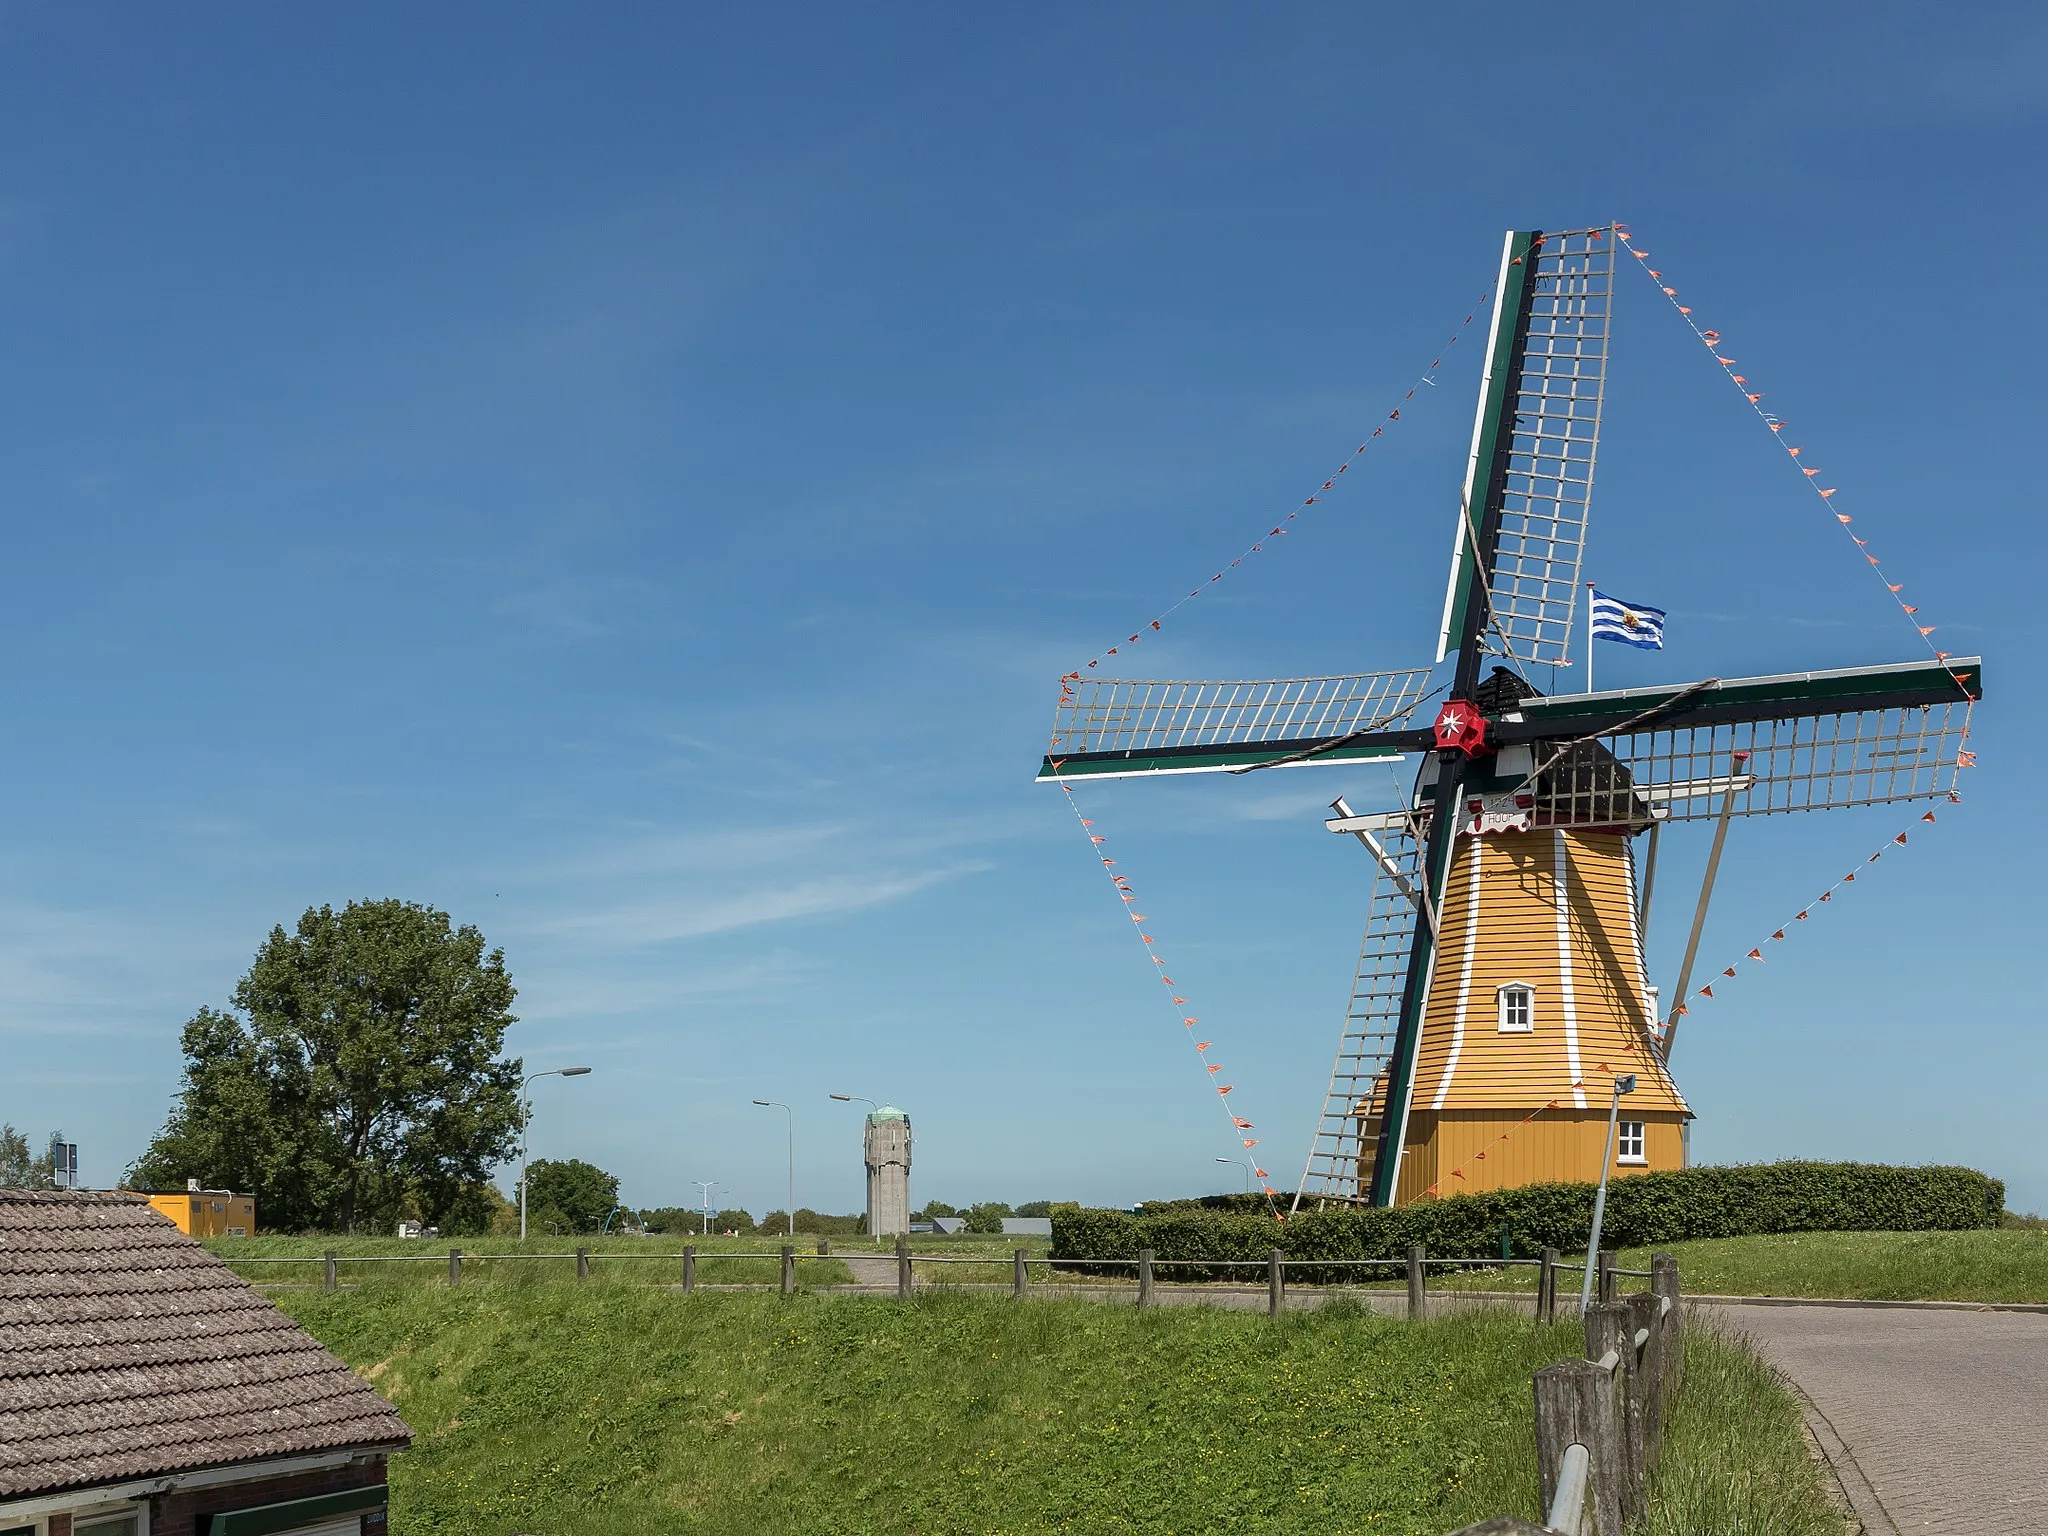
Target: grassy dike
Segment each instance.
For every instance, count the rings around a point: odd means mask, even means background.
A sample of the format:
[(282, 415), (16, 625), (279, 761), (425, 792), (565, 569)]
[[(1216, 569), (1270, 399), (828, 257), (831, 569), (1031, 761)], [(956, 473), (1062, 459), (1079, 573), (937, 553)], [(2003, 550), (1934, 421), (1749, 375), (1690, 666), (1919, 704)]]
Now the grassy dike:
[[(1415, 1326), (1344, 1307), (1283, 1316), (932, 1294), (909, 1308), (884, 1299), (681, 1294), (599, 1282), (443, 1288), (399, 1284), (283, 1295), (281, 1304), (393, 1399), (416, 1429), (416, 1448), (393, 1467), (394, 1530), (488, 1536), (662, 1532), (853, 1533), (1442, 1533), (1494, 1512), (1535, 1513), (1530, 1373), (1577, 1347), (1576, 1329), (1534, 1330), (1525, 1318), (1481, 1313)], [(1767, 1372), (1735, 1345), (1703, 1338), (1693, 1356), (1695, 1390), (1674, 1423), (1668, 1494), (1651, 1532), (1840, 1533), (1798, 1437), (1796, 1408)]]

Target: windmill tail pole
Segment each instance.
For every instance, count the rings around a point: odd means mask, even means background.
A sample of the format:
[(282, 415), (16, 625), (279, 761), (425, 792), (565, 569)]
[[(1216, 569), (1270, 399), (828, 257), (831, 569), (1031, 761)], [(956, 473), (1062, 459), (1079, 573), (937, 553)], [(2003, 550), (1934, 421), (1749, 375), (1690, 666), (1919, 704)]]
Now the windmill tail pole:
[(1702, 935), (1704, 924), (1736, 797), (1740, 787), (1740, 771), (1749, 756), (1748, 752), (1736, 752), (1733, 756), (1730, 780), (1717, 821), (1715, 834), (1703, 878), (1702, 887), (1661, 1045), (1661, 1055), (1667, 1066), (1675, 1043), (1676, 1028), (1687, 997), (1690, 978)]

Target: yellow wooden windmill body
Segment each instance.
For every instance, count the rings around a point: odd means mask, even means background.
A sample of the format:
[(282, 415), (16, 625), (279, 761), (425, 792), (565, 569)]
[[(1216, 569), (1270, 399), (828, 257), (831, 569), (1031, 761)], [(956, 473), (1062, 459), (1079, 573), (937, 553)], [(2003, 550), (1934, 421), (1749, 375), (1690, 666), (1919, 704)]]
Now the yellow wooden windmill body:
[[(1645, 974), (1632, 847), (1622, 830), (1537, 827), (1462, 837), (1454, 853), (1439, 922), (1439, 958), (1425, 1006), (1397, 1200), (1588, 1177), (1604, 1157), (1612, 1078), (1633, 1072), (1638, 1086), (1627, 1100), (1614, 1164), (1617, 1173), (1683, 1166), (1689, 1110), (1652, 1043), (1657, 1008)], [(1377, 1132), (1376, 1104), (1363, 1106)]]

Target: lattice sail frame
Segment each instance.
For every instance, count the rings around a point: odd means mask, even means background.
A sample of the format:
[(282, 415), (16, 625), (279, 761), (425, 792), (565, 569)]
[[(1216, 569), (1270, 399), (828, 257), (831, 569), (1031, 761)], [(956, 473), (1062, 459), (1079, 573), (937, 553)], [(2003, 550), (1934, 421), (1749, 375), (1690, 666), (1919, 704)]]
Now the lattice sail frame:
[(1726, 789), (1737, 787), (1731, 814), (1745, 816), (1819, 810), (1943, 797), (1955, 791), (1972, 709), (1970, 700), (1950, 703), (1650, 730), (1597, 738), (1605, 761), (1558, 756), (1559, 748), (1538, 749), (1534, 766), (1538, 824), (1564, 827), (1713, 819), (1720, 814)]
[(1546, 235), (1535, 257), (1534, 287), (1522, 361), (1514, 380), (1514, 427), (1508, 446), (1507, 480), (1491, 585), (1492, 609), (1482, 642), (1487, 650), (1537, 665), (1568, 661), (1598, 446), (1611, 329), (1615, 240), (1611, 228)]
[(1322, 1116), (1294, 1202), (1334, 1200), (1357, 1204), (1360, 1189), (1369, 1189), (1378, 1128), (1376, 1118), (1362, 1116), (1387, 1065), (1398, 1028), (1403, 986), (1418, 910), (1414, 894), (1421, 889), (1421, 845), (1412, 828), (1388, 832), (1380, 841), (1388, 862), (1377, 866), (1368, 906), (1368, 916)]
[(1063, 690), (1051, 740), (1051, 755), (1116, 752), (1144, 754), (1191, 746), (1257, 745), (1294, 740), (1338, 737), (1383, 728), (1410, 715), (1429, 691), (1430, 669), (1421, 668), (1343, 676), (1290, 679), (1185, 681), (1088, 679)]

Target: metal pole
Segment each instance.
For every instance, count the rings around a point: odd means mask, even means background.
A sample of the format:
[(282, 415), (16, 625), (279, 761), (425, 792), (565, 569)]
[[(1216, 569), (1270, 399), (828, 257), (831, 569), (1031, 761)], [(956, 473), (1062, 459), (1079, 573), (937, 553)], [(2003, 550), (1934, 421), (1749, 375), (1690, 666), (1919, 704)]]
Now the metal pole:
[(1582, 1317), (1592, 1302), (1605, 1205), (1617, 1131), (1619, 1102), (1623, 1092), (1623, 1083), (1631, 1079), (1617, 1078), (1614, 1083), (1603, 1165), (1594, 1207), (1580, 1300)]
[(1585, 584), (1588, 589), (1586, 644), (1586, 693), (1594, 692), (1593, 677), (1593, 598), (1595, 583), (1589, 580)]
[(700, 1236), (708, 1236), (708, 1226), (711, 1203), (710, 1197), (712, 1189), (716, 1187), (716, 1181), (691, 1181), (703, 1189), (702, 1204), (703, 1223)]
[(1687, 996), (1687, 991), (1722, 853), (1743, 766), (1750, 754), (1746, 752), (1735, 752), (1732, 758), (1730, 781), (1719, 816), (1692, 928), (1674, 994), (1672, 1009), (1667, 1020), (1660, 1054), (1667, 1064), (1675, 1041), (1676, 1026)]
[(781, 1107), (785, 1109), (788, 1152), (788, 1194), (786, 1208), (787, 1235), (794, 1237), (794, 1161), (793, 1138), (793, 1112), (787, 1103), (755, 1099), (754, 1104), (764, 1107)]
[(591, 1070), (587, 1065), (567, 1068), (555, 1069), (528, 1075), (522, 1083), (523, 1109), (522, 1121), (520, 1199), (520, 1237), (523, 1242), (527, 1234), (528, 1135), (531, 1115), (530, 1084), (542, 1077), (556, 1075), (567, 1077), (588, 1075)]
[(1653, 821), (1650, 826), (1642, 890), (1640, 894), (1638, 918), (1639, 942), (1646, 946), (1648, 917), (1650, 913), (1662, 821)]

